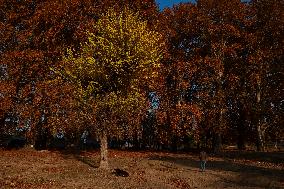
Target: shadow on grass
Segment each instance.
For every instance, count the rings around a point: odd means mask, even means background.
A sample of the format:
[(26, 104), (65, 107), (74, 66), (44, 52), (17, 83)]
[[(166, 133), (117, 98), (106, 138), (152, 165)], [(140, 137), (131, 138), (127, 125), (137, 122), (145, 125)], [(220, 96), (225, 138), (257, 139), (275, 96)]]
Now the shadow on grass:
[[(233, 184), (241, 187), (251, 187), (272, 188), (284, 188), (280, 186), (282, 181), (283, 185), (284, 171), (284, 170), (275, 169), (269, 168), (264, 168), (251, 165), (246, 165), (238, 163), (228, 160), (223, 160), (221, 161), (208, 161), (206, 165), (206, 170), (213, 170), (214, 172), (209, 171), (205, 174), (211, 174), (219, 178), (224, 185), (224, 188), (229, 187)], [(151, 156), (148, 160), (157, 160), (175, 164), (180, 165), (185, 167), (192, 171), (194, 170), (191, 168), (200, 169), (200, 162), (194, 159), (190, 158), (183, 157), (161, 156)], [(237, 173), (237, 176), (223, 176), (217, 173), (222, 171), (233, 172)], [(211, 185), (214, 186), (214, 183)], [(220, 185), (220, 183), (218, 184), (215, 185)]]
[[(98, 159), (97, 159), (93, 157), (88, 157), (83, 154), (91, 152), (89, 151), (82, 151), (82, 154), (80, 151), (76, 151), (64, 150), (66, 151), (61, 151), (61, 154), (63, 158), (68, 159), (74, 159), (84, 164), (89, 166), (90, 167), (95, 169), (99, 168), (99, 163)], [(126, 171), (118, 168), (114, 168), (110, 173), (116, 176), (123, 177), (128, 177), (129, 175), (130, 174)], [(93, 153), (97, 153), (99, 151), (92, 151)]]
[(99, 168), (99, 166), (98, 162), (97, 162), (90, 158), (78, 155), (74, 154), (76, 155), (73, 155), (74, 158), (79, 161), (93, 168)]
[(273, 163), (277, 164), (284, 163), (284, 152), (263, 152), (245, 151), (226, 151), (225, 153), (220, 155), (220, 157), (226, 158), (241, 159), (252, 160), (257, 161), (261, 161), (266, 162)]
[(283, 179), (282, 181), (280, 177), (276, 178), (275, 177), (266, 175), (266, 176), (260, 174), (254, 173), (255, 174), (249, 173), (242, 173), (236, 176), (220, 175), (212, 173), (211, 174), (218, 178), (220, 179), (212, 184), (211, 186), (216, 186), (220, 185), (220, 180), (224, 188), (225, 188), (233, 186), (238, 186), (238, 188), (250, 187), (255, 188), (255, 187), (269, 189), (267, 188), (279, 189), (283, 189)]
[[(65, 150), (59, 151), (61, 155), (64, 159), (74, 159), (93, 168), (99, 168), (99, 162), (97, 162), (97, 160), (91, 157), (87, 157), (87, 156), (83, 154), (88, 151), (82, 151), (75, 149), (67, 149), (69, 150)], [(94, 152), (98, 152), (96, 151), (91, 151)]]

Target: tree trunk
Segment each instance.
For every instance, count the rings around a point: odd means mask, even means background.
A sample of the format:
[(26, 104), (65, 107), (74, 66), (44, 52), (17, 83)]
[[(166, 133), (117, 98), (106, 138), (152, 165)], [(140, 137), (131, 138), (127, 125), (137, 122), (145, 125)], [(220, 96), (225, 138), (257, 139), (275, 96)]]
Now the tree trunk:
[(218, 130), (217, 130), (215, 135), (214, 138), (213, 148), (213, 152), (217, 154), (221, 152), (222, 141), (221, 138), (221, 133), (224, 129), (225, 127), (225, 123), (224, 116), (225, 110), (221, 108), (220, 112), (219, 123)]
[(261, 123), (258, 123), (257, 126), (257, 138), (258, 136), (257, 141), (257, 151), (264, 151), (264, 142), (262, 130), (261, 125)]
[(109, 168), (108, 159), (107, 154), (108, 156), (108, 149), (107, 136), (105, 131), (103, 131), (100, 137), (100, 144), (101, 142), (100, 149), (101, 155), (100, 164), (99, 168), (101, 169), (108, 170)]
[(238, 137), (237, 141), (238, 140), (237, 144), (238, 150), (246, 150), (245, 142), (244, 135), (240, 132), (239, 132)]
[[(264, 129), (261, 126), (260, 116), (261, 115), (257, 114), (258, 116), (257, 118), (258, 120), (256, 124), (257, 138), (257, 151), (264, 151), (264, 139), (263, 139), (264, 137), (262, 129)], [(260, 107), (261, 107), (260, 103), (261, 99), (261, 81), (259, 77), (257, 77), (257, 82), (258, 86), (257, 90), (256, 99), (258, 110), (257, 109), (258, 113), (261, 109)]]
[(213, 141), (213, 151), (215, 154), (219, 154), (221, 151), (221, 143), (222, 145), (221, 135), (222, 134), (218, 133), (212, 138), (214, 138)]
[[(225, 96), (225, 92), (223, 87), (224, 75), (224, 71), (221, 67), (221, 69), (219, 69), (219, 75), (217, 79), (218, 83), (217, 88), (217, 97), (219, 101), (218, 107), (219, 111), (219, 115), (218, 124), (220, 125), (215, 125), (216, 128), (215, 133), (213, 137), (213, 151), (215, 154), (219, 154), (221, 152), (222, 142), (221, 138), (221, 134), (225, 129), (225, 113), (226, 109)], [(223, 64), (224, 58), (224, 54), (223, 52), (219, 52), (217, 56), (222, 62)], [(225, 43), (222, 37), (221, 42), (224, 47), (225, 45)]]
[(177, 150), (177, 136), (175, 135), (173, 135), (171, 139), (171, 147), (173, 148), (171, 148), (173, 152), (176, 152)]
[(246, 133), (247, 131), (246, 126), (246, 122), (247, 118), (246, 115), (246, 111), (243, 103), (241, 102), (239, 102), (239, 116), (237, 118), (237, 133), (238, 131), (237, 144), (238, 150), (246, 150), (246, 139), (247, 135)]

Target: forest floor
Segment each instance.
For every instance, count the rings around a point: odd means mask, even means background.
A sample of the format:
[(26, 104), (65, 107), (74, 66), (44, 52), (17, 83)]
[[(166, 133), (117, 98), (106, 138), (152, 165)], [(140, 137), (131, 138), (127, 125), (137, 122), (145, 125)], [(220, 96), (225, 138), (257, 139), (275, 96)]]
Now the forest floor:
[(109, 150), (110, 167), (117, 168), (129, 172), (129, 177), (123, 177), (101, 171), (98, 167), (99, 163), (99, 151), (83, 152), (79, 154), (74, 154), (65, 152), (51, 151), (36, 151), (30, 148), (23, 149), (9, 151), (0, 149), (0, 188), (26, 188), (33, 189), (48, 188), (57, 189), (64, 188), (73, 189), (77, 188), (88, 189), (112, 189), (126, 188), (133, 189), (138, 188), (145, 189), (149, 188), (158, 189), (189, 188), (212, 188), (216, 189), (227, 188), (247, 188), (251, 189), (272, 188), (284, 188), (284, 152), (271, 153), (244, 152), (228, 151), (220, 156), (210, 156), (207, 165), (207, 170), (204, 172), (200, 172), (199, 165), (198, 155), (193, 153), (144, 152), (140, 152), (113, 150)]

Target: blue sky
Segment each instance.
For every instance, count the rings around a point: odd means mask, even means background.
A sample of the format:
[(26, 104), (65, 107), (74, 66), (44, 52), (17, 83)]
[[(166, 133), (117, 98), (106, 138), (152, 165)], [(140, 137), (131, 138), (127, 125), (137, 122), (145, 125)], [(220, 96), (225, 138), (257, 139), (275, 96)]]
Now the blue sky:
[(171, 7), (169, 8), (173, 7), (174, 4), (178, 4), (182, 2), (195, 2), (195, 0), (156, 0), (157, 4), (158, 4), (160, 9), (162, 10), (166, 7)]

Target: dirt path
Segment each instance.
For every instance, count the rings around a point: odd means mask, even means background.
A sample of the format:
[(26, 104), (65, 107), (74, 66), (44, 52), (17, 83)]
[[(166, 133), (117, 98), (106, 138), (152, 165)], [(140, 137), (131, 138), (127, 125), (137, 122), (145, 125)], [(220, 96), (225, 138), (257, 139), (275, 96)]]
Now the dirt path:
[[(128, 172), (130, 177), (120, 177), (113, 174), (109, 174), (102, 172), (98, 169), (99, 152), (88, 152), (77, 155), (46, 151), (36, 151), (32, 149), (22, 149), (9, 151), (0, 150), (0, 189), (13, 188), (70, 188), (97, 189), (142, 188), (166, 189), (183, 188), (247, 188), (251, 189), (270, 188), (284, 188), (284, 165), (280, 158), (280, 162), (268, 161), (263, 162), (256, 158), (248, 158), (232, 156), (220, 157), (211, 157), (207, 165), (207, 170), (200, 173), (198, 157), (194, 154), (153, 153), (149, 152), (140, 152), (110, 151), (110, 163), (113, 168), (118, 168)], [(279, 157), (283, 155), (279, 153)]]

